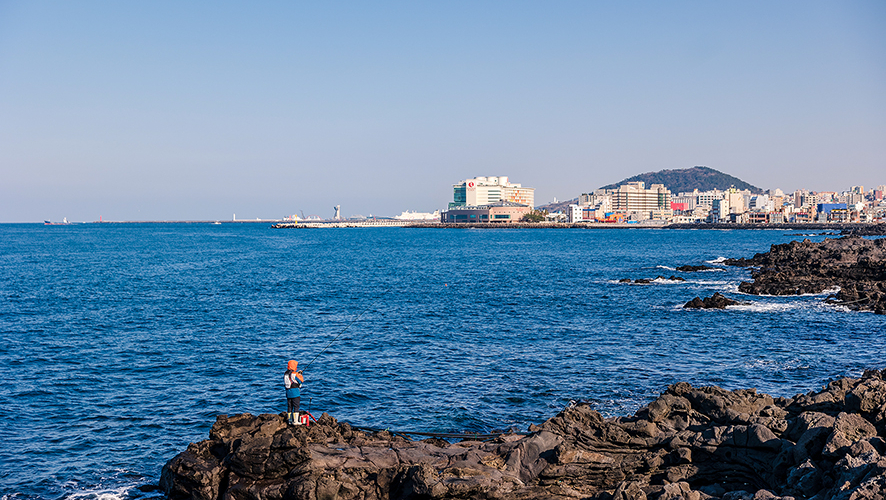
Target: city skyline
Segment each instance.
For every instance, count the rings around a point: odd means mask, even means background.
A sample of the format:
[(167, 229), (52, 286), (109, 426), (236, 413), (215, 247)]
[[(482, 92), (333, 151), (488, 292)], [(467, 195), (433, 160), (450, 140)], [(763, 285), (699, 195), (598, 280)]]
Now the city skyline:
[(262, 218), (304, 213), (325, 216), (340, 204), (344, 215), (396, 215), (404, 210), (431, 211), (447, 206), (453, 182), (479, 175), (503, 175), (536, 189), (536, 205), (569, 198), (638, 173), (705, 165), (766, 189), (832, 191), (882, 184), (886, 152), (886, 5), (879, 2), (746, 4), (734, 5), (687, 2), (620, 5), (572, 2), (556, 4), (508, 3), (265, 5), (65, 3), (2, 2), (0, 16), (0, 222), (55, 220), (132, 220)]

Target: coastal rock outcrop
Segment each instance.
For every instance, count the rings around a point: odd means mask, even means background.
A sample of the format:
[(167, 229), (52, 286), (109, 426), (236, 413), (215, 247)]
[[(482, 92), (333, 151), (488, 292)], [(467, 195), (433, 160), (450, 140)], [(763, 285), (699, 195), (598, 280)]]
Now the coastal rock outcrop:
[(694, 272), (710, 270), (715, 269), (714, 267), (703, 265), (684, 265), (676, 268), (677, 271), (686, 272)]
[(617, 281), (620, 283), (648, 284), (649, 284), (655, 281), (674, 281), (681, 282), (686, 280), (683, 278), (672, 275), (666, 278), (666, 277), (659, 275), (655, 278), (639, 278), (632, 281), (631, 279), (627, 278), (623, 278)]
[(884, 498), (886, 490), (886, 371), (872, 370), (857, 378), (839, 378), (818, 391), (789, 398), (774, 398), (751, 389), (730, 391), (715, 387), (697, 387), (678, 382), (631, 417), (604, 418), (587, 404), (572, 405), (541, 425), (530, 427), (530, 435), (503, 434), (492, 440), (451, 443), (437, 439), (414, 441), (387, 431), (365, 433), (324, 414), (314, 426), (287, 426), (283, 414), (220, 416), (211, 429), (209, 439), (191, 445), (164, 466), (159, 484), (170, 500), (399, 499), (611, 499), (628, 500), (804, 498), (862, 500)]
[(741, 292), (759, 295), (787, 295), (816, 294), (839, 288), (831, 303), (843, 305), (853, 310), (869, 310), (879, 314), (886, 314), (886, 239), (867, 239), (857, 236), (847, 236), (836, 239), (826, 239), (821, 242), (812, 242), (807, 239), (772, 246), (769, 252), (756, 254), (753, 258), (727, 259), (724, 263), (728, 265), (758, 268), (752, 272), (753, 282), (744, 282), (738, 287)]
[(708, 309), (725, 309), (727, 306), (740, 304), (738, 302), (728, 298), (717, 292), (713, 296), (702, 299), (699, 297), (695, 297), (684, 305), (683, 308)]
[(869, 236), (886, 236), (886, 223), (880, 223), (876, 224), (868, 224), (858, 225), (850, 229), (843, 229), (840, 233), (846, 235)]

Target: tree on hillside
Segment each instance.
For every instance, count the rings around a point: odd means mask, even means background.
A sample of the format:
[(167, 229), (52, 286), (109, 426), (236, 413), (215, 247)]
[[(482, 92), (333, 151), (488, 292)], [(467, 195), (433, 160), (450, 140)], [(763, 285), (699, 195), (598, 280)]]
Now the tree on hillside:
[(521, 221), (526, 222), (535, 222), (533, 223), (543, 222), (548, 214), (548, 210), (542, 210), (534, 209), (524, 215)]
[(617, 189), (618, 186), (631, 182), (642, 181), (648, 189), (652, 184), (663, 184), (674, 194), (681, 192), (689, 192), (696, 188), (702, 191), (715, 189), (724, 190), (734, 187), (740, 190), (746, 189), (754, 193), (762, 193), (761, 189), (742, 180), (709, 167), (700, 166), (687, 169), (663, 170), (656, 172), (650, 172), (633, 176), (616, 183), (601, 187), (600, 189)]

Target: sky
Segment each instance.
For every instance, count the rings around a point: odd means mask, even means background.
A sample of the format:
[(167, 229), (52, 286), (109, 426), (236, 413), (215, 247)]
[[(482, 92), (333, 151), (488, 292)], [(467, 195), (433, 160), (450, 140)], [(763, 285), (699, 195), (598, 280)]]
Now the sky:
[(597, 1), (222, 2), (0, 1), (0, 222), (124, 220), (222, 220), (311, 215), (331, 217), (336, 204), (345, 216), (394, 216), (405, 210), (428, 211), (445, 208), (452, 197), (452, 184), (477, 176), (509, 176), (510, 180), (535, 189), (536, 204), (566, 199), (640, 173), (705, 165), (766, 189), (840, 191), (886, 183), (886, 1), (611, 2)]

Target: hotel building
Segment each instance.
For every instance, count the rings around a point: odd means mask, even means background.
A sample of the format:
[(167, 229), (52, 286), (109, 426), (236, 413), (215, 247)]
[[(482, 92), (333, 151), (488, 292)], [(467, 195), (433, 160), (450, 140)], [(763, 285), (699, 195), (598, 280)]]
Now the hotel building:
[(523, 187), (519, 184), (510, 183), (507, 176), (493, 176), (491, 177), (476, 177), (453, 185), (453, 202), (449, 203), (449, 209), (471, 206), (486, 206), (501, 201), (516, 203), (530, 207), (534, 207), (534, 188)]
[(613, 210), (624, 213), (635, 213), (644, 218), (649, 218), (653, 216), (652, 212), (660, 209), (671, 210), (671, 192), (662, 184), (652, 184), (648, 190), (643, 182), (630, 182), (621, 185), (611, 194), (611, 202)]

